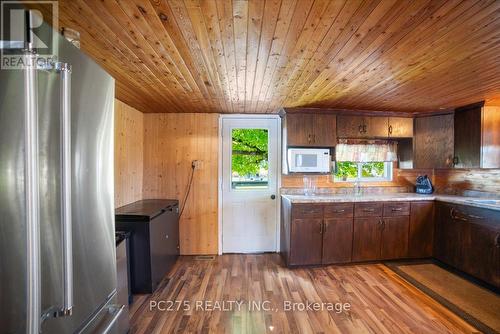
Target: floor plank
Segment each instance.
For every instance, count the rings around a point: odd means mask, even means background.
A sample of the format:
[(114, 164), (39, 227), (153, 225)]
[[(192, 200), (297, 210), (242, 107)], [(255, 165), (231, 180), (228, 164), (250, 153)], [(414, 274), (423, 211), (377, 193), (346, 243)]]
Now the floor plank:
[[(461, 319), (405, 281), (382, 264), (373, 264), (291, 269), (285, 268), (277, 254), (257, 255), (223, 255), (211, 260), (198, 260), (194, 257), (181, 257), (170, 275), (170, 281), (165, 281), (153, 295), (137, 295), (131, 308), (131, 333), (267, 333), (477, 333), (477, 331)], [(308, 302), (317, 303), (318, 310), (302, 310), (303, 305)], [(161, 309), (154, 304), (165, 307), (172, 306), (171, 310)], [(226, 307), (219, 311), (215, 306)], [(296, 310), (290, 310), (293, 304)], [(336, 311), (335, 306), (342, 309)]]

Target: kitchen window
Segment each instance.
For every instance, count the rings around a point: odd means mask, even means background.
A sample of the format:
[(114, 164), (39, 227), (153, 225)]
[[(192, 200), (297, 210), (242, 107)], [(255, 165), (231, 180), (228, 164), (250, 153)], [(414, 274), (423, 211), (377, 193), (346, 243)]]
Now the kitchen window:
[(397, 160), (397, 142), (384, 140), (340, 140), (335, 149), (335, 155), (336, 159), (334, 177), (334, 181), (343, 181), (352, 182), (358, 180), (363, 182), (378, 181), (391, 181), (393, 174), (393, 162)]
[(393, 166), (392, 162), (386, 162), (382, 161), (378, 162), (349, 162), (345, 161), (343, 162), (337, 162), (336, 165), (334, 179), (337, 181), (353, 182), (357, 180), (364, 182), (377, 181), (392, 181), (393, 170)]

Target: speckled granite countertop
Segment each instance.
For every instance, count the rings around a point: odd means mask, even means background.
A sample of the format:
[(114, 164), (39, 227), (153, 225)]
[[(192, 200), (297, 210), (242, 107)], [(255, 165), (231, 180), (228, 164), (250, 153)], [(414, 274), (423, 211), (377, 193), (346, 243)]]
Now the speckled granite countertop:
[(348, 202), (397, 201), (438, 201), (450, 203), (466, 205), (483, 208), (491, 209), (500, 211), (500, 199), (495, 199), (447, 195), (434, 194), (430, 195), (424, 195), (413, 193), (392, 193), (388, 194), (363, 194), (357, 195), (347, 194), (338, 194), (324, 195), (326, 194), (308, 196), (304, 195), (288, 195), (282, 194), (281, 196), (289, 200), (293, 203), (325, 203)]

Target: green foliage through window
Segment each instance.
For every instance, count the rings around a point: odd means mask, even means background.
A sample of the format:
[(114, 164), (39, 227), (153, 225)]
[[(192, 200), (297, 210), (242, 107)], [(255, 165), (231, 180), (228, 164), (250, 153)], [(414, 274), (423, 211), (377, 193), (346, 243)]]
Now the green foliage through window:
[(361, 175), (363, 178), (366, 177), (377, 177), (379, 178), (384, 176), (385, 167), (384, 162), (372, 162), (370, 163), (363, 163), (361, 166)]
[(268, 130), (264, 129), (232, 129), (232, 172), (233, 188), (241, 188), (242, 184), (255, 183), (261, 183), (267, 186), (268, 162)]
[(336, 176), (342, 179), (346, 179), (357, 178), (358, 174), (358, 164), (354, 162), (337, 162), (336, 167), (337, 165), (337, 169)]
[(384, 178), (390, 179), (391, 175), (386, 175), (386, 167), (385, 162), (369, 162), (365, 163), (349, 162), (336, 162), (336, 170), (335, 177), (341, 180), (351, 180), (359, 178), (362, 179), (366, 179), (375, 178), (379, 179)]

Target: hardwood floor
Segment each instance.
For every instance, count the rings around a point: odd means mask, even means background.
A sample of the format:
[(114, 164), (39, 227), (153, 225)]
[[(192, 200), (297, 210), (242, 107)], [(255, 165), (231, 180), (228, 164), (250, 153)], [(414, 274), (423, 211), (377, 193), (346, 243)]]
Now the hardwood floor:
[[(163, 282), (154, 295), (137, 296), (131, 308), (131, 333), (168, 333), (179, 332), (202, 333), (474, 333), (478, 331), (402, 279), (382, 264), (373, 264), (294, 269), (284, 268), (278, 254), (259, 255), (226, 255), (217, 257), (213, 260), (198, 260), (194, 257), (181, 257), (173, 270), (169, 284)], [(314, 302), (325, 310), (285, 311), (286, 301), (302, 303)], [(201, 301), (213, 301), (211, 308), (216, 308), (215, 301), (224, 302), (227, 311), (215, 310), (201, 309)], [(334, 305), (318, 303), (342, 303), (341, 312), (335, 312)], [(181, 307), (181, 311), (167, 311), (167, 306)], [(240, 310), (237, 303), (229, 305), (230, 301), (242, 302)], [(168, 301), (177, 301), (178, 304), (168, 305)], [(268, 310), (255, 310), (258, 305)], [(253, 305), (252, 301), (265, 303)], [(191, 308), (182, 312), (182, 307)], [(349, 311), (345, 303), (351, 304)], [(304, 304), (295, 304), (299, 307)]]

